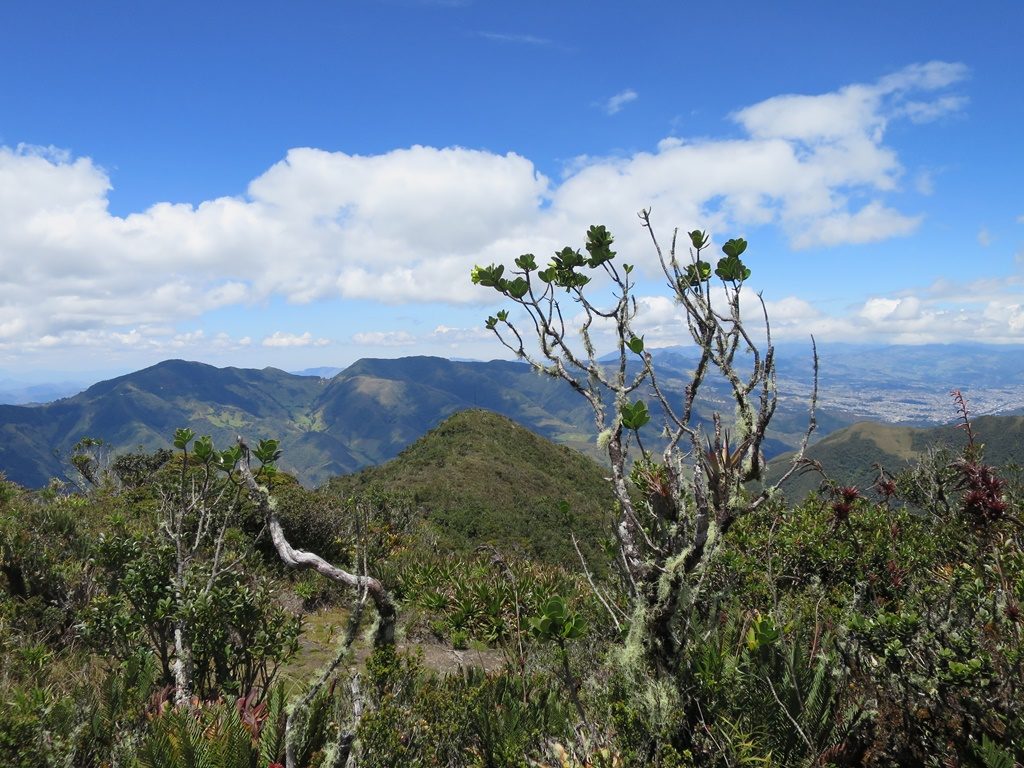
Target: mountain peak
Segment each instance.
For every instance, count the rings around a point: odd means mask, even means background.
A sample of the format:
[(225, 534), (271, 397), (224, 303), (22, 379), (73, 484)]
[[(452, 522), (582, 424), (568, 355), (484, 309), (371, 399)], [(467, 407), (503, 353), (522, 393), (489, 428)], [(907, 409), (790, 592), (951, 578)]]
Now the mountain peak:
[[(571, 448), (548, 441), (508, 417), (483, 409), (469, 409), (454, 413), (387, 463), (330, 481), (329, 490), (344, 498), (371, 487), (399, 489), (411, 494), (426, 521), (457, 549), (470, 549), (481, 544), (491, 544), (506, 552), (519, 550), (552, 563), (563, 563), (575, 556), (569, 535), (575, 531), (579, 540), (589, 542), (588, 560), (604, 558), (595, 545), (608, 533), (605, 525), (614, 503), (605, 468)], [(562, 510), (562, 502), (568, 502), (568, 513)]]

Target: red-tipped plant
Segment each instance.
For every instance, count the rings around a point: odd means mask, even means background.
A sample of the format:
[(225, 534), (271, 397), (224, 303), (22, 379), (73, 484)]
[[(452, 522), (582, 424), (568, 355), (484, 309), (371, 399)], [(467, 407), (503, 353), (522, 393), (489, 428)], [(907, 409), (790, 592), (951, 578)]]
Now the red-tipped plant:
[(976, 442), (970, 419), (966, 400), (958, 388), (951, 393), (954, 399), (962, 421), (958, 426), (966, 431), (968, 438), (968, 444), (961, 459), (953, 463), (961, 476), (956, 486), (963, 492), (961, 499), (961, 511), (977, 524), (990, 523), (1003, 517), (1009, 508), (1002, 495), (1007, 482), (996, 474), (996, 470), (981, 461), (983, 446)]
[(842, 486), (832, 489), (833, 501), (831, 506), (836, 524), (845, 522), (849, 517), (850, 513), (853, 509), (855, 503), (861, 496), (859, 489), (854, 486)]

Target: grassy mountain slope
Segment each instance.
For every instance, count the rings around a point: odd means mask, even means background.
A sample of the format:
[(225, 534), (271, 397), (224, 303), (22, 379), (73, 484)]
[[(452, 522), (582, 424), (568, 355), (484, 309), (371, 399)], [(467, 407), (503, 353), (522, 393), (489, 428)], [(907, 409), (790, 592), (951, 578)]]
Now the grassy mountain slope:
[[(966, 432), (955, 424), (933, 428), (917, 428), (867, 422), (861, 422), (830, 434), (808, 449), (806, 457), (820, 462), (828, 476), (842, 484), (868, 488), (878, 475), (873, 466), (877, 462), (891, 472), (899, 470), (923, 456), (931, 448), (944, 447), (956, 452), (961, 451), (967, 442)], [(985, 462), (998, 466), (1013, 462), (1024, 465), (1024, 416), (982, 416), (972, 422), (976, 439), (985, 445)], [(790, 499), (798, 500), (819, 486), (820, 476), (814, 472), (790, 479), (784, 489)], [(785, 454), (772, 462), (769, 478), (773, 479), (784, 473), (792, 454)]]
[(187, 425), (201, 434), (211, 434), (220, 446), (232, 443), (237, 434), (278, 436), (286, 442), (299, 438), (303, 413), (325, 385), (318, 379), (294, 376), (272, 368), (261, 370), (221, 368), (173, 359), (143, 370), (94, 385), (78, 395), (34, 408), (4, 407), (0, 413), (8, 439), (0, 448), (0, 466), (9, 478), (27, 485), (40, 485), (64, 472), (66, 458), (73, 444), (85, 436), (101, 438), (119, 452), (139, 449), (148, 451), (167, 446), (175, 429)]
[[(598, 562), (603, 558), (596, 543), (610, 535), (609, 517), (614, 503), (605, 470), (589, 458), (564, 445), (556, 445), (503, 416), (486, 410), (472, 409), (456, 413), (411, 445), (393, 460), (349, 476), (332, 479), (328, 490), (345, 498), (374, 485), (411, 492), (425, 519), (437, 530), (439, 539), (459, 550), (489, 542), (506, 552), (518, 550), (548, 562), (566, 564), (577, 559), (568, 536), (574, 530), (589, 559)], [(568, 516), (558, 508), (561, 500), (569, 502)]]
[(428, 357), (409, 357), (392, 360), (362, 359), (331, 380), (318, 409), (318, 416), (330, 432), (343, 431), (351, 436), (349, 443), (357, 455), (365, 455), (368, 463), (377, 463), (382, 455), (390, 458), (449, 415), (465, 408), (480, 407), (507, 415), (545, 436), (563, 442), (591, 440), (593, 436), (580, 434), (580, 425), (590, 423), (589, 409), (584, 401), (561, 382), (534, 374), (528, 366), (508, 361), (458, 362)]
[(502, 361), (484, 363), (454, 362), (439, 358), (415, 357), (392, 360), (361, 360), (331, 380), (290, 374), (271, 368), (260, 370), (215, 367), (176, 359), (95, 385), (78, 395), (38, 407), (0, 406), (0, 467), (14, 482), (37, 487), (67, 471), (67, 458), (72, 446), (84, 436), (102, 439), (117, 452), (166, 448), (175, 429), (187, 425), (200, 434), (210, 434), (218, 445), (228, 446), (237, 436), (279, 438), (285, 451), (282, 466), (308, 484), (320, 484), (330, 477), (387, 460), (454, 412), (479, 405), (505, 414), (554, 439), (592, 446), (592, 436), (576, 425), (590, 425), (585, 403), (560, 381), (534, 375), (528, 366)]

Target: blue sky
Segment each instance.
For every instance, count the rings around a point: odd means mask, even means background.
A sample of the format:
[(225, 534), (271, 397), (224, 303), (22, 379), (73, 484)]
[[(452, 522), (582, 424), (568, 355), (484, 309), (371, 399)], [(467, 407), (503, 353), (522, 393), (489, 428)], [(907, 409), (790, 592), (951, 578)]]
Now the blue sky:
[(656, 279), (654, 256), (634, 213), (649, 205), (664, 240), (673, 229), (709, 228), (719, 242), (737, 235), (750, 240), (751, 289), (763, 291), (778, 338), (911, 343), (946, 341), (1024, 343), (1024, 151), (1021, 146), (1024, 7), (1020, 2), (776, 3), (375, 1), (371, 2), (41, 2), (4, 6), (0, 46), (0, 372), (21, 379), (56, 372), (125, 372), (172, 356), (254, 368), (344, 365), (360, 357), (424, 354), (490, 359), (503, 351), (482, 329), (482, 319), (498, 306), (467, 279), (472, 263), (510, 260), (528, 250), (543, 258), (564, 244), (580, 246), (587, 225), (604, 222), (615, 231), (621, 256), (641, 267), (641, 324), (652, 344), (684, 341), (677, 311)]

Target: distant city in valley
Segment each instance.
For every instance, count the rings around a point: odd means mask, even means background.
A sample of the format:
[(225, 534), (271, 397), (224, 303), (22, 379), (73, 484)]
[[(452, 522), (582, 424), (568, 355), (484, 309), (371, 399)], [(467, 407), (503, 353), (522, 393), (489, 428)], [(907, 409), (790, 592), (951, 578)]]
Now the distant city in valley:
[[(897, 384), (890, 387), (834, 382), (820, 389), (818, 403), (821, 408), (854, 421), (867, 420), (898, 424), (945, 424), (956, 418), (949, 389), (934, 391), (913, 387), (901, 387)], [(961, 388), (968, 400), (971, 413), (978, 416), (1024, 413), (1024, 385), (994, 386), (972, 386), (968, 384)], [(780, 402), (790, 405), (809, 400), (811, 387), (803, 381), (788, 380), (780, 382)]]
[[(950, 392), (956, 388), (963, 392), (974, 416), (1024, 413), (1024, 346), (1008, 346), (965, 344), (941, 345), (862, 345), (819, 343), (819, 408), (847, 422), (863, 420), (924, 426), (945, 424), (957, 418)], [(810, 402), (813, 380), (811, 345), (788, 343), (777, 349), (780, 407), (798, 409)], [(655, 351), (656, 355), (675, 363), (675, 369), (681, 373), (694, 352), (684, 347)]]

